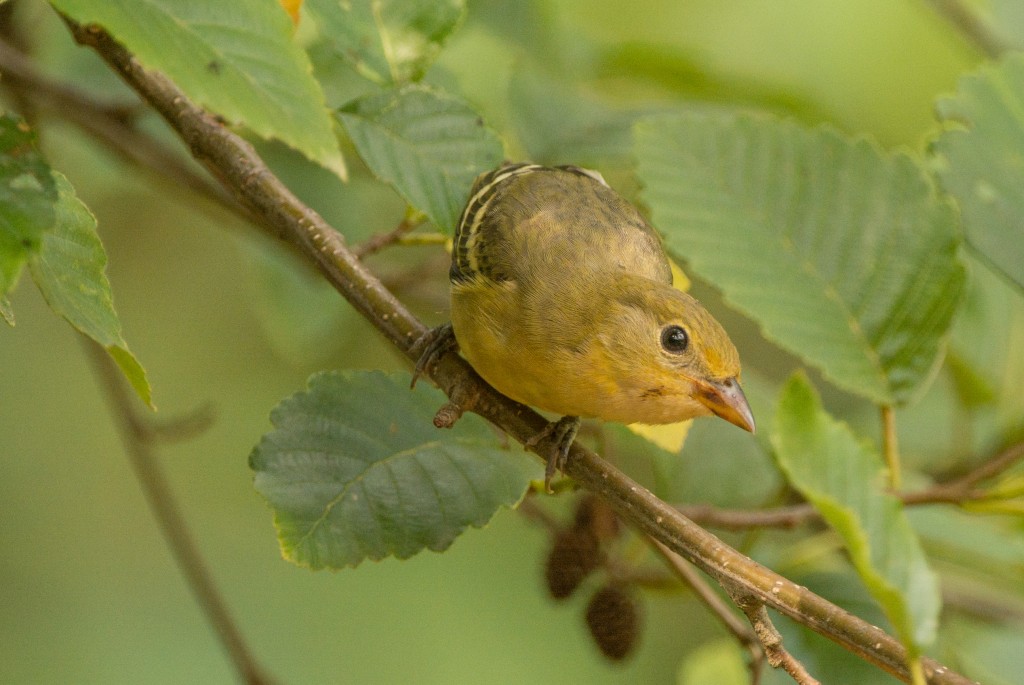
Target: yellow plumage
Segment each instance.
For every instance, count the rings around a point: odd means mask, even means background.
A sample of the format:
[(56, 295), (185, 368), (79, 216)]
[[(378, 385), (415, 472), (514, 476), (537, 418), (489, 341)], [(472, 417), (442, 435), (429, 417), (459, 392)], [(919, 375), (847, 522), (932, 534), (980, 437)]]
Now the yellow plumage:
[[(517, 401), (568, 417), (559, 423), (564, 444), (558, 455), (563, 459), (578, 423), (573, 417), (591, 417), (626, 423), (668, 424), (712, 412), (752, 432), (755, 423), (739, 385), (740, 363), (737, 351), (722, 327), (694, 298), (672, 287), (672, 271), (657, 235), (633, 206), (611, 189), (597, 173), (574, 167), (553, 168), (521, 164), (507, 165), (477, 178), (455, 234), (451, 272), (452, 329), (464, 356), (490, 385)], [(549, 464), (549, 479), (557, 460)]]

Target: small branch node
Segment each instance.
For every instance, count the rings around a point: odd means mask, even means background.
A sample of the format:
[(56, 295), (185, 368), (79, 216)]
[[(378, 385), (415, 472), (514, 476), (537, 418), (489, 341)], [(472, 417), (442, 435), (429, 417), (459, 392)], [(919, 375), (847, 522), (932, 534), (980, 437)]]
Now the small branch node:
[(433, 423), (436, 428), (452, 428), (462, 415), (464, 410), (458, 405), (452, 402), (448, 402), (439, 409), (434, 416)]
[(782, 637), (772, 622), (762, 601), (746, 592), (741, 588), (723, 580), (722, 586), (733, 600), (736, 605), (746, 616), (763, 650), (768, 663), (774, 668), (783, 670), (791, 676), (798, 685), (820, 685), (819, 681), (810, 674), (799, 660), (794, 657), (784, 648)]

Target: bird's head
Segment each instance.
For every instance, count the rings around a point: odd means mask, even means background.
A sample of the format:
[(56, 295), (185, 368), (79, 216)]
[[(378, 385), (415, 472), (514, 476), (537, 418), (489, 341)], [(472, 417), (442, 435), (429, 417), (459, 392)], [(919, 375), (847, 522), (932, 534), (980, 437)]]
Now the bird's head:
[(612, 291), (616, 294), (606, 309), (606, 325), (602, 326), (599, 343), (611, 377), (629, 399), (634, 418), (624, 417), (617, 420), (642, 423), (668, 423), (711, 413), (753, 433), (755, 429), (754, 419), (740, 384), (740, 361), (736, 348), (723, 328), (695, 298), (666, 284), (631, 275), (624, 275)]

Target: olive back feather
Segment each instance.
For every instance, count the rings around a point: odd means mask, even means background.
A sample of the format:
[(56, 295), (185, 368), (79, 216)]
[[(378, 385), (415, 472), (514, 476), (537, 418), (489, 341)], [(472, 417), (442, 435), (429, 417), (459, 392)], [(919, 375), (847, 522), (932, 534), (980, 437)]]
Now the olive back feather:
[[(523, 163), (507, 165), (481, 175), (475, 181), (455, 233), (450, 278), (453, 284), (461, 284), (481, 278), (499, 282), (529, 277), (522, 269), (523, 262), (536, 265), (539, 275), (553, 268), (596, 273), (625, 270), (663, 282), (671, 283), (671, 270), (656, 233), (634, 207), (609, 187), (599, 173), (574, 166), (547, 167)], [(588, 248), (583, 251), (575, 250), (580, 243)], [(571, 203), (566, 202), (567, 197), (576, 199)]]

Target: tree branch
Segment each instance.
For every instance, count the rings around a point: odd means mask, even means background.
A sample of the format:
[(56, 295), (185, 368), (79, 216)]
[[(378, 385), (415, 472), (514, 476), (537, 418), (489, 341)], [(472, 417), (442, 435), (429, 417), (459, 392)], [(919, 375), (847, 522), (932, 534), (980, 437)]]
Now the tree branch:
[(747, 594), (741, 589), (732, 587), (728, 584), (723, 585), (735, 603), (745, 615), (762, 647), (769, 663), (772, 667), (786, 671), (798, 685), (820, 685), (820, 682), (810, 675), (802, 663), (790, 654), (783, 646), (783, 639), (768, 615), (765, 605), (755, 597)]
[[(146, 70), (101, 28), (67, 23), (78, 42), (92, 46), (144, 99), (150, 102), (211, 172), (275, 234), (293, 243), (319, 269), (327, 280), (375, 327), (413, 362), (417, 356), (416, 344), (427, 329), (370, 273), (348, 248), (343, 238), (314, 211), (304, 205), (273, 175), (256, 154), (252, 146), (222, 125), (217, 118), (196, 106), (176, 85), (159, 73)], [(895, 638), (744, 556), (692, 522), (592, 452), (575, 443), (569, 455), (565, 471), (582, 486), (604, 497), (620, 516), (718, 580), (740, 588), (759, 601), (811, 628), (905, 681), (910, 679), (905, 649)], [(431, 378), (450, 397), (474, 397), (472, 409), (523, 444), (546, 426), (548, 421), (533, 410), (504, 397), (485, 384), (462, 358), (449, 352), (428, 370)], [(970, 680), (928, 659), (924, 669), (933, 684), (964, 685)]]
[[(111, 415), (116, 421), (126, 453), (149, 506), (170, 549), (198, 604), (217, 634), (236, 670), (247, 685), (270, 685), (273, 681), (262, 672), (227, 607), (177, 505), (170, 486), (161, 470), (152, 444), (163, 433), (159, 427), (155, 429), (139, 416), (134, 407), (134, 398), (127, 390), (120, 372), (104, 349), (83, 337), (83, 345), (89, 354), (98, 380), (107, 397)], [(184, 426), (192, 423), (187, 418)]]

